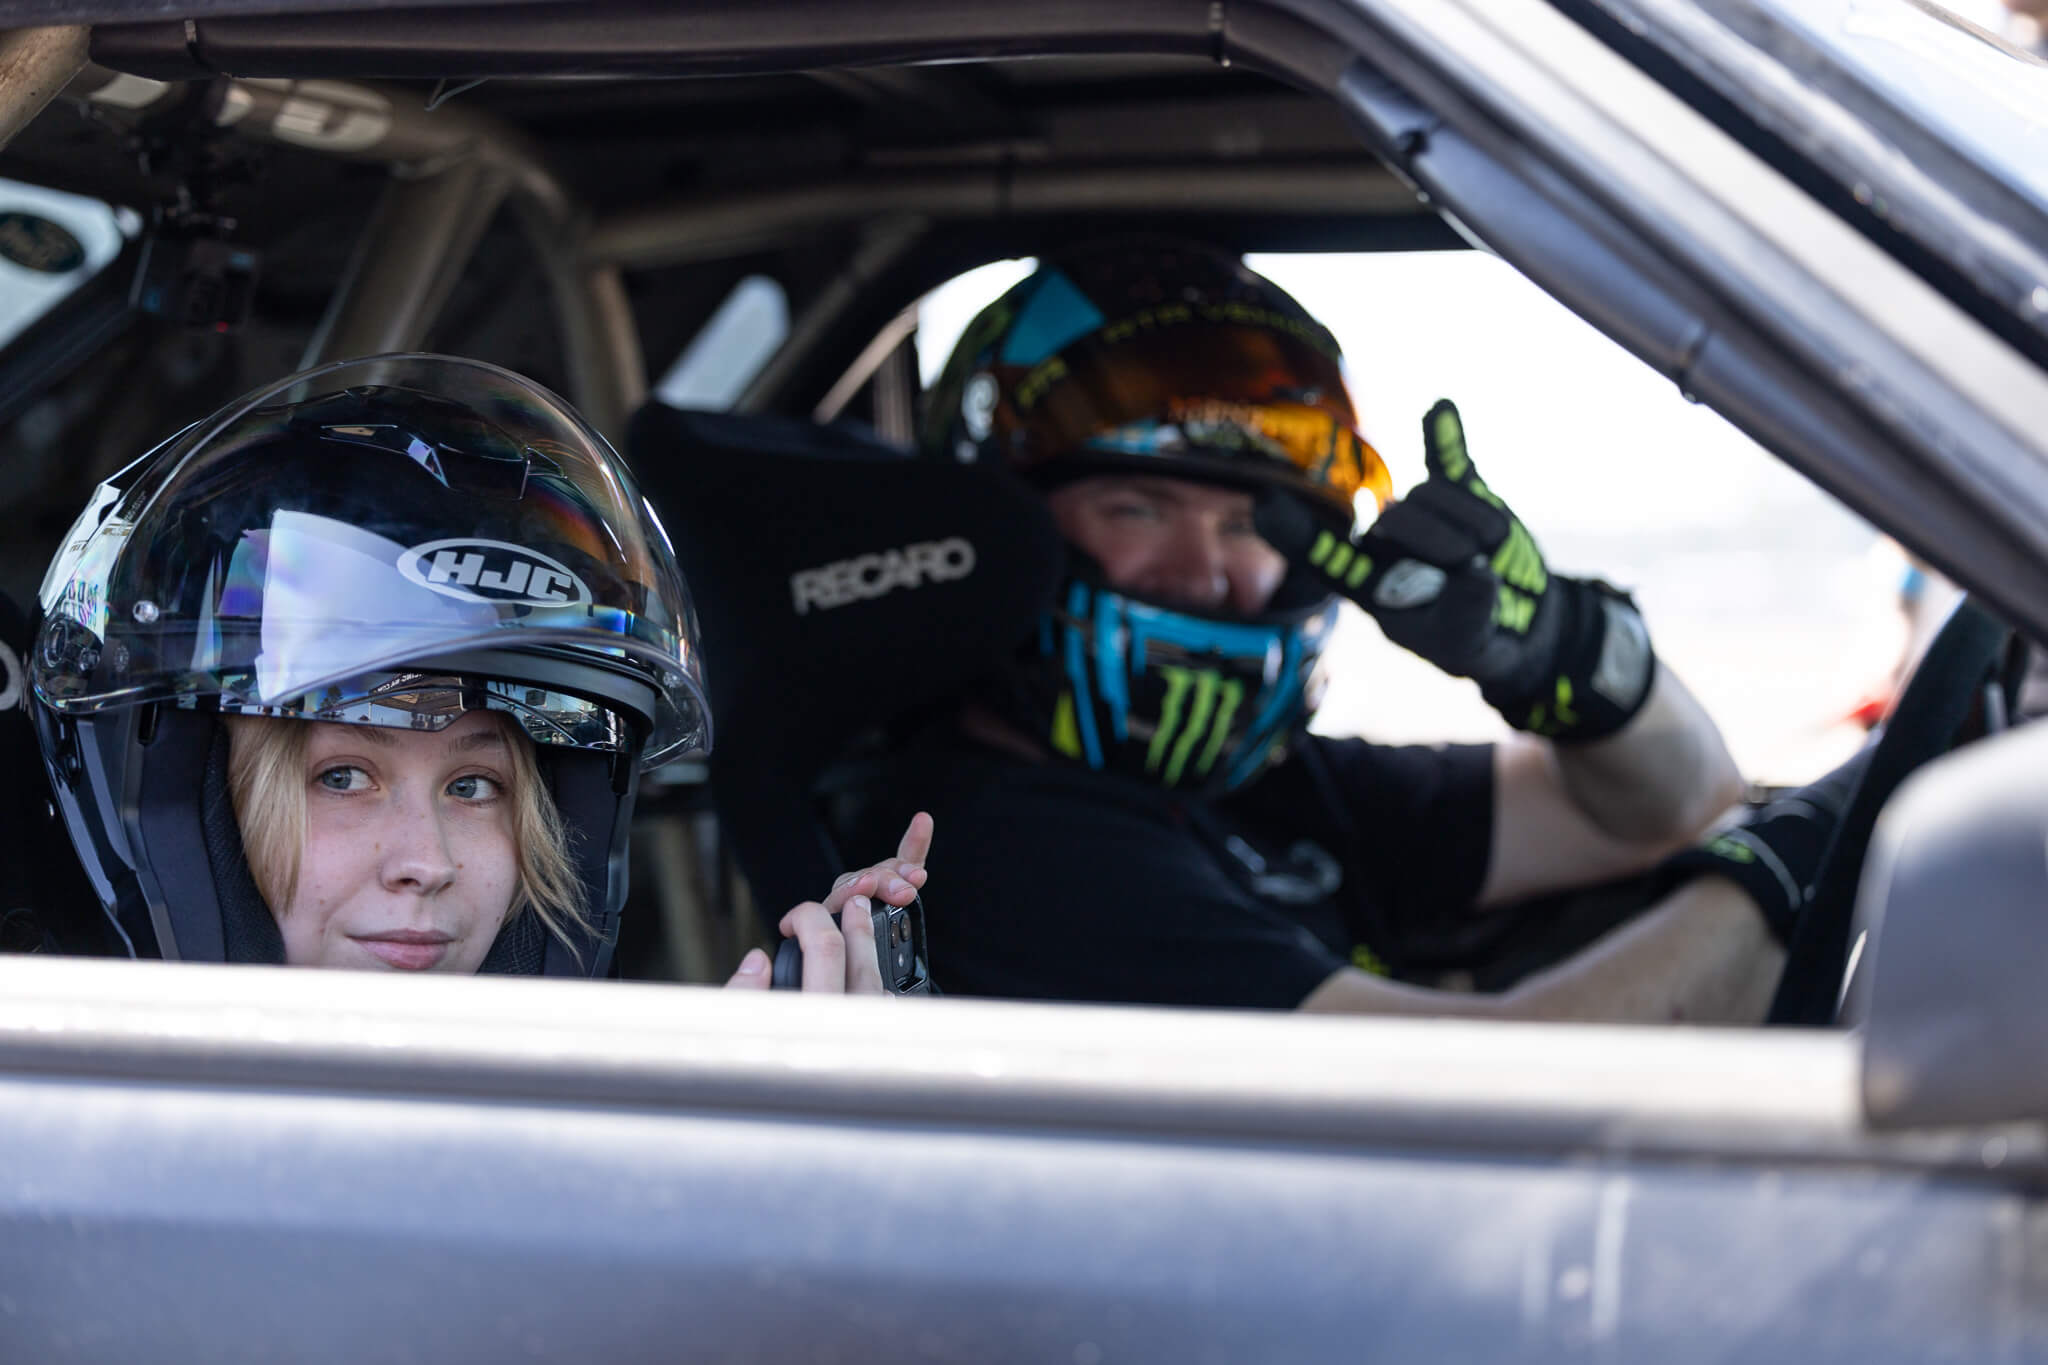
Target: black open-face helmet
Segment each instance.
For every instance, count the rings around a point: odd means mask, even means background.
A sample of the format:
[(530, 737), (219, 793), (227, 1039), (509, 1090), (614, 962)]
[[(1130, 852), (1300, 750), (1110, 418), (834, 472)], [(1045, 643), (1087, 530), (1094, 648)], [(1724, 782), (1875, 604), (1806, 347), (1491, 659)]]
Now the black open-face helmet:
[(604, 975), (626, 889), (626, 842), (639, 770), (710, 747), (694, 611), (665, 533), (619, 457), (560, 399), (515, 374), (480, 362), (430, 355), (390, 355), (330, 365), (281, 380), (196, 423), (101, 486), (61, 546), (38, 595), (42, 618), (30, 659), (37, 727), (59, 807), (109, 919), (137, 955), (211, 961), (282, 962), (277, 924), (255, 889), (227, 793), (224, 713), (440, 730), (475, 708), (504, 712), (531, 740), (564, 825), (594, 933), (557, 939), (531, 913), (511, 917), (483, 965), (488, 972)]

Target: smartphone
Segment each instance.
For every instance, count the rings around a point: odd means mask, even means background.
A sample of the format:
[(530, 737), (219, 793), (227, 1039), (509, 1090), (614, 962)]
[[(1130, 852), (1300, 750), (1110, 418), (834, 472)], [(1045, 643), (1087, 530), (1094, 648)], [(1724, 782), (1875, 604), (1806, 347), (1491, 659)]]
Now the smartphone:
[[(924, 916), (921, 898), (914, 895), (910, 905), (898, 907), (871, 896), (871, 922), (885, 991), (896, 995), (933, 994), (925, 945)], [(802, 977), (802, 950), (794, 938), (783, 939), (778, 947), (772, 968), (771, 989), (800, 990)], [(833, 922), (838, 923), (841, 917), (835, 913)]]

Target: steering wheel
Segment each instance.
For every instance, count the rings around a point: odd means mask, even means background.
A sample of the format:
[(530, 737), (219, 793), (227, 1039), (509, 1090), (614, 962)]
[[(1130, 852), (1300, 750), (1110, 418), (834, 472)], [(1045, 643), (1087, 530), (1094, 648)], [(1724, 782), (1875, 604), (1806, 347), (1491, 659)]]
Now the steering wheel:
[(1822, 859), (1808, 904), (1794, 931), (1768, 1024), (1825, 1028), (1834, 1022), (1848, 965), (1853, 908), (1868, 844), (1879, 812), (1901, 782), (1916, 769), (1951, 750), (1988, 680), (1998, 671), (2012, 631), (1971, 598), (1965, 597), (1936, 634), (1895, 704), (1862, 775), (1845, 805), (1842, 820)]

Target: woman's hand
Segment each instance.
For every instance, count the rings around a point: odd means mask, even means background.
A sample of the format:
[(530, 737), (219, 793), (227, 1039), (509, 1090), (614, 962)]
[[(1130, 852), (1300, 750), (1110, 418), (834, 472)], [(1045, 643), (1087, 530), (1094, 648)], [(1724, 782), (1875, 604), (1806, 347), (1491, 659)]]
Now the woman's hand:
[[(789, 911), (779, 924), (782, 935), (796, 940), (803, 951), (802, 990), (809, 992), (844, 993), (882, 993), (884, 988), (871, 925), (871, 897), (877, 896), (896, 907), (909, 904), (927, 879), (926, 860), (932, 839), (933, 820), (921, 811), (911, 818), (895, 857), (840, 876), (824, 902), (806, 902)], [(749, 951), (728, 983), (728, 988), (765, 989), (770, 987), (772, 958), (758, 947)], [(834, 912), (841, 916), (839, 925), (832, 921)]]

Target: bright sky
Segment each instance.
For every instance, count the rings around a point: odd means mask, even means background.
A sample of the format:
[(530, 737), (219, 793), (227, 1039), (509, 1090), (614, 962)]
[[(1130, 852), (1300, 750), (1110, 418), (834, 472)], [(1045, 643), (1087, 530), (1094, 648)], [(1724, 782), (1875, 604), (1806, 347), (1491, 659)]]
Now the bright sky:
[[(1766, 781), (1797, 781), (1816, 775), (1852, 750), (1860, 733), (1836, 720), (1883, 678), (1903, 639), (1894, 599), (1900, 563), (1866, 524), (1559, 305), (1499, 259), (1478, 251), (1254, 256), (1247, 262), (1304, 302), (1340, 339), (1364, 430), (1392, 465), (1398, 489), (1421, 478), (1419, 418), (1440, 395), (1459, 402), (1476, 465), (1530, 527), (1555, 569), (1605, 578), (1637, 593), (1661, 656), (1710, 707), (1746, 773)], [(1387, 644), (1360, 615), (1347, 621), (1330, 653), (1331, 683), (1316, 728), (1397, 741), (1490, 737), (1502, 728), (1472, 687)], [(1029, 269), (1020, 261), (982, 268), (934, 292), (920, 313), (920, 359), (929, 379), (973, 313)]]

